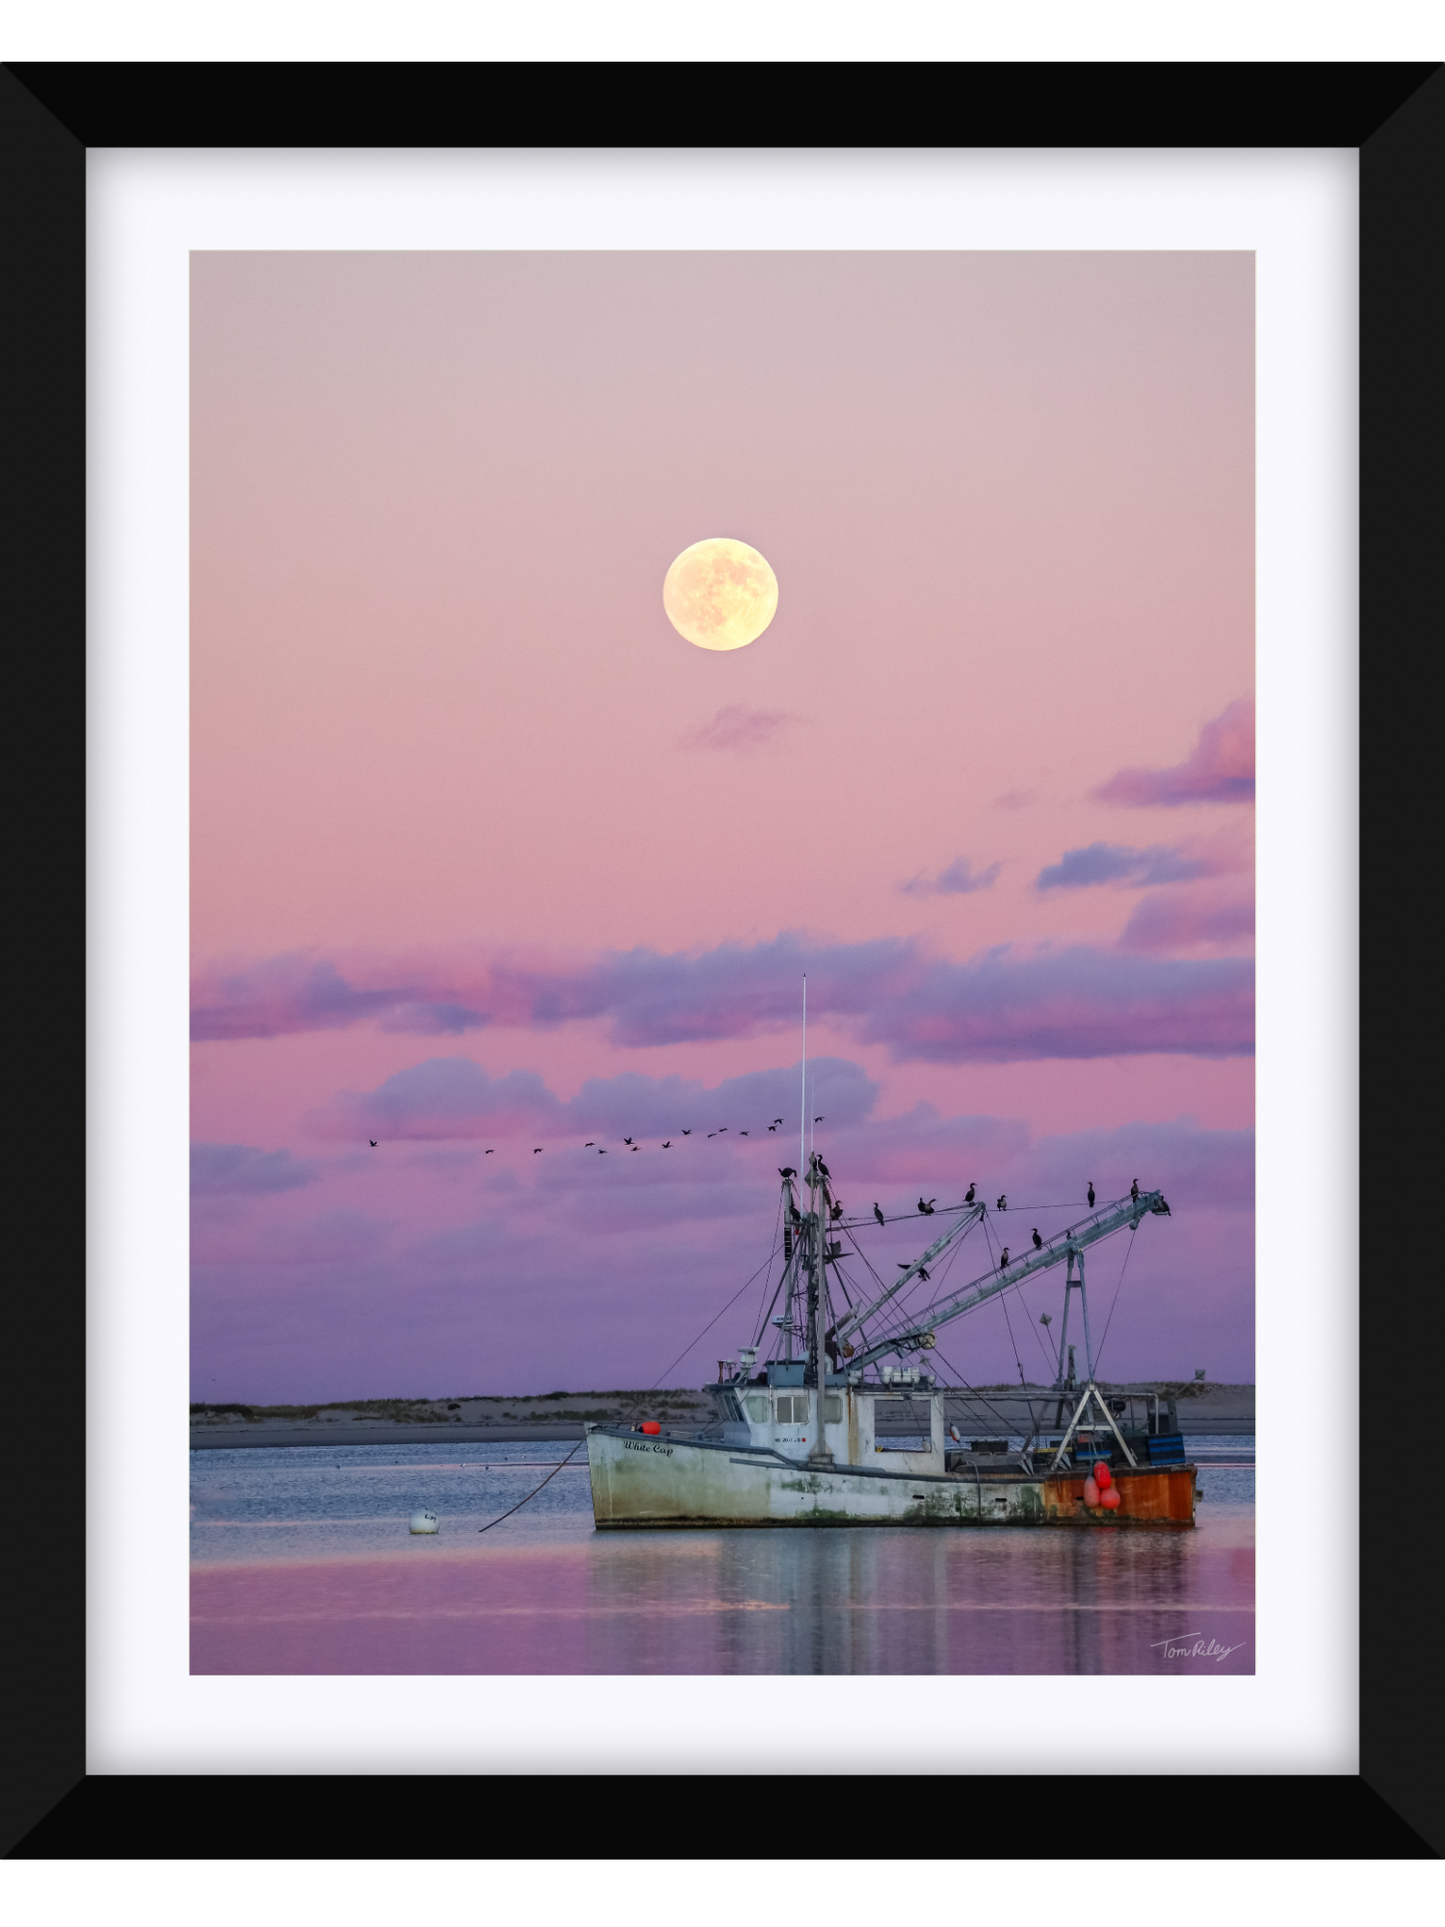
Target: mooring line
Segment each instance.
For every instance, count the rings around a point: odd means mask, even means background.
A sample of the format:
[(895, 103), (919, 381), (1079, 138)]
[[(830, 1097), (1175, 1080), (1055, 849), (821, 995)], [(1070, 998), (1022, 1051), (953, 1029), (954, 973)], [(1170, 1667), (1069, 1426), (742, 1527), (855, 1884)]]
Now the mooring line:
[(555, 1465), (538, 1487), (528, 1494), (507, 1512), (477, 1530), (479, 1534), (504, 1521), (523, 1506), (545, 1486), (555, 1474), (570, 1462), (577, 1452), (585, 1442), (585, 1434), (583, 1439), (578, 1442), (564, 1460)]

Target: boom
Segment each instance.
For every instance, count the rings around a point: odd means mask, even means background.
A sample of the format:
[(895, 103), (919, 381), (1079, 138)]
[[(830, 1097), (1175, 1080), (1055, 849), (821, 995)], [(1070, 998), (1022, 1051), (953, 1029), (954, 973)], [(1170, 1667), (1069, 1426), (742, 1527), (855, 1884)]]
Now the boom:
[[(937, 1328), (1036, 1274), (1066, 1261), (1074, 1254), (1128, 1226), (1133, 1231), (1146, 1214), (1170, 1215), (1162, 1193), (1156, 1190), (1101, 1208), (989, 1277), (974, 1280), (932, 1307), (919, 1321), (856, 1354), (849, 1361), (849, 1370), (857, 1370), (890, 1352), (926, 1348), (925, 1341)], [(943, 1249), (960, 1230), (983, 1215), (979, 1205), (940, 1239), (870, 1307), (857, 1311), (839, 1325), (838, 1334), (864, 1320), (892, 1296), (930, 1256)]]

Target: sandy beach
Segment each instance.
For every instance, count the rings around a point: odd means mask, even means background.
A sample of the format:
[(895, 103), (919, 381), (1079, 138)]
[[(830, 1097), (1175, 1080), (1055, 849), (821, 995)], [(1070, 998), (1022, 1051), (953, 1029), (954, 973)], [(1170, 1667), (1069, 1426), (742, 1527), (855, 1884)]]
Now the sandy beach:
[[(382, 1400), (314, 1405), (192, 1405), (190, 1416), (191, 1449), (296, 1445), (325, 1447), (338, 1444), (447, 1443), (530, 1440), (556, 1442), (580, 1440), (586, 1421), (632, 1423), (644, 1418), (682, 1427), (701, 1426), (712, 1416), (710, 1401), (696, 1388), (662, 1391), (558, 1392), (546, 1395), (418, 1400)], [(1181, 1431), (1196, 1435), (1254, 1435), (1254, 1386), (1160, 1380), (1111, 1387), (1126, 1394), (1171, 1396), (1177, 1401)], [(1021, 1420), (1028, 1401), (1046, 1401), (1051, 1396), (1044, 1387), (996, 1385), (974, 1388), (975, 1424), (980, 1406)]]

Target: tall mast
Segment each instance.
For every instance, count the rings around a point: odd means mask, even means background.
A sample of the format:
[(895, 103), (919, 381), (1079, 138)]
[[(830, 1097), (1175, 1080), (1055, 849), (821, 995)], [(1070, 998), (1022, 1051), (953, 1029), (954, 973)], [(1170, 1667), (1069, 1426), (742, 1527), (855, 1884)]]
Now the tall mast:
[(804, 973), (802, 992), (802, 1056), (800, 1110), (800, 1152), (799, 1156), (800, 1192), (802, 1188), (801, 1174), (807, 1170), (805, 1151), (807, 1108), (806, 1085), (806, 973)]

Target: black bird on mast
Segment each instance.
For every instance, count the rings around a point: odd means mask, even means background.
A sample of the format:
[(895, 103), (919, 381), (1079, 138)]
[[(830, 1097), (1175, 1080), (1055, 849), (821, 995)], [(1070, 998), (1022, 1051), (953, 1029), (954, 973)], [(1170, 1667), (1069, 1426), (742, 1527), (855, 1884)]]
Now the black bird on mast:
[(1007, 1265), (1009, 1261), (1009, 1248), (1005, 1246), (1002, 1250), (999, 1262), (999, 1270), (1002, 1271)]
[(1036, 1249), (1042, 1249), (1043, 1241), (1037, 1227), (1032, 1230), (1032, 1237), (1033, 1243)]
[(933, 1215), (936, 1200), (924, 1200), (921, 1196), (917, 1207), (921, 1215)]
[(971, 1183), (965, 1195), (964, 1203), (968, 1204), (972, 1204), (975, 1198), (976, 1184)]
[(796, 1177), (796, 1170), (792, 1167), (779, 1167), (779, 1175), (785, 1179), (791, 1179)]
[(1095, 1189), (1092, 1181), (1088, 1183), (1087, 1196), (1088, 1203), (1091, 1208), (1095, 1205)]
[(831, 1211), (831, 1220), (837, 1222), (843, 1215), (844, 1207), (842, 1201), (835, 1201), (832, 1206)]
[(878, 1203), (875, 1202), (873, 1206), (873, 1212), (877, 1222), (882, 1226), (885, 1222), (885, 1218)]
[(1137, 1203), (1139, 1195), (1139, 1187), (1137, 1177), (1131, 1182), (1131, 1200)]
[(996, 1208), (1000, 1211), (1005, 1211), (1007, 1208), (1006, 1194), (1000, 1194), (996, 1203)]

